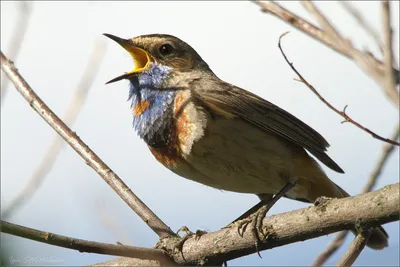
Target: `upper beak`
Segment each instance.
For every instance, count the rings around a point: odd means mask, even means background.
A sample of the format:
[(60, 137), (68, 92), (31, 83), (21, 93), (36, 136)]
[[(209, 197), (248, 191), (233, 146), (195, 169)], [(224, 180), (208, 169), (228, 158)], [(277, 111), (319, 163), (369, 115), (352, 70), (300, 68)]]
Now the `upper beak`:
[(135, 63), (135, 68), (131, 71), (117, 77), (111, 80), (106, 83), (107, 84), (131, 77), (131, 76), (148, 68), (149, 62), (153, 61), (151, 56), (144, 50), (134, 45), (130, 39), (125, 39), (109, 34), (104, 33), (105, 36), (113, 40), (123, 47), (132, 57)]

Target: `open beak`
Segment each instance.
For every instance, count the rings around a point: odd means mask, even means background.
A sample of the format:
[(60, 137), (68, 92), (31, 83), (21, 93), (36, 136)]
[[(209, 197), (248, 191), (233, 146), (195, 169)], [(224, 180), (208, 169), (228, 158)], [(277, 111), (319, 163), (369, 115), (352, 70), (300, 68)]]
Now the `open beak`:
[(127, 79), (132, 76), (142, 71), (147, 69), (150, 62), (154, 61), (150, 55), (144, 50), (134, 45), (131, 40), (127, 39), (123, 39), (113, 35), (104, 33), (103, 35), (113, 40), (123, 47), (132, 57), (135, 63), (135, 66), (133, 70), (117, 77), (107, 82), (106, 84), (112, 83), (123, 79)]

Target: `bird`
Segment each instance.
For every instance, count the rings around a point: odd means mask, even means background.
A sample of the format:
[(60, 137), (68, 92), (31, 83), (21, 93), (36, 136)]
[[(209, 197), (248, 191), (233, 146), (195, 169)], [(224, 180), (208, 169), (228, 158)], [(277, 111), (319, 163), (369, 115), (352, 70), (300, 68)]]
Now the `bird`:
[[(155, 159), (178, 176), (221, 190), (258, 195), (262, 203), (266, 203), (279, 193), (283, 197), (313, 204), (321, 196), (336, 198), (349, 197), (348, 193), (331, 181), (313, 156), (326, 166), (339, 173), (345, 173), (326, 153), (329, 144), (322, 135), (293, 115), (274, 104), (251, 92), (224, 81), (219, 78), (197, 52), (188, 44), (177, 37), (166, 34), (148, 34), (126, 39), (105, 33), (104, 35), (122, 46), (131, 56), (135, 65), (134, 69), (110, 80), (107, 84), (123, 80), (129, 80), (129, 97), (133, 118), (133, 127), (139, 137), (144, 140)], [(388, 246), (388, 235), (381, 226), (373, 230), (367, 244), (370, 248), (378, 250)]]

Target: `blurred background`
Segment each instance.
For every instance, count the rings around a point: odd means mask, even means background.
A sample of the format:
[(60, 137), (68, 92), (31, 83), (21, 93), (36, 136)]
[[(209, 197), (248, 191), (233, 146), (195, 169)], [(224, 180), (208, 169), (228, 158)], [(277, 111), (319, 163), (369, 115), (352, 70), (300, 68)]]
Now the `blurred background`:
[[(385, 97), (378, 85), (353, 63), (271, 15), (262, 13), (256, 5), (246, 1), (224, 2), (198, 1), (186, 2), (27, 2), (1, 1), (1, 49), (15, 64), (20, 72), (36, 92), (56, 114), (64, 118), (76, 112), (78, 116), (75, 122), (68, 124), (130, 187), (155, 213), (175, 231), (184, 225), (193, 231), (197, 229), (212, 231), (220, 229), (259, 201), (255, 196), (220, 191), (178, 177), (157, 162), (132, 128), (132, 118), (128, 96), (128, 81), (123, 81), (105, 86), (105, 82), (133, 68), (133, 63), (129, 55), (115, 43), (103, 36), (104, 32), (126, 38), (148, 33), (165, 33), (177, 36), (191, 45), (203, 58), (220, 78), (255, 93), (287, 110), (320, 132), (330, 142), (329, 155), (346, 171), (344, 175), (325, 169), (332, 180), (353, 195), (360, 192), (381, 154), (383, 143), (348, 123), (341, 124), (342, 118), (330, 110), (304, 85), (293, 80), (294, 74), (282, 57), (277, 45), (279, 36), (287, 30), (292, 32), (282, 40), (283, 48), (289, 58), (308, 81), (316, 87), (324, 97), (339, 109), (349, 104), (347, 111), (354, 119), (385, 137), (391, 136), (399, 119), (398, 111)], [(69, 146), (63, 146), (57, 157), (49, 155), (55, 162), (32, 197), (7, 217), (8, 221), (41, 230), (87, 240), (152, 247), (159, 239), (145, 224)], [(1, 207), (3, 212), (21, 192), (34, 174), (56, 134), (30, 107), (10, 83), (4, 88), (5, 76), (2, 72), (1, 143)], [(2, 265), (86, 265), (108, 260), (111, 256), (81, 253), (1, 234)], [(228, 265), (309, 265), (335, 235), (330, 235), (262, 252), (262, 260), (255, 254), (228, 262)], [(380, 53), (374, 42), (337, 2), (321, 2), (317, 4), (346, 37), (351, 38), (357, 47), (368, 49), (380, 58)], [(390, 236), (388, 249), (377, 251), (365, 248), (355, 265), (399, 265), (399, 222), (384, 225)], [(353, 3), (381, 34), (382, 30), (380, 3), (358, 1)], [(399, 181), (399, 154), (397, 149), (389, 160), (375, 189)], [(394, 50), (398, 59), (399, 43), (399, 1), (392, 1), (392, 24), (394, 28)], [(269, 214), (285, 212), (308, 205), (285, 199), (275, 205)], [(301, 16), (315, 22), (298, 2), (285, 2), (281, 4)], [(353, 238), (349, 235), (344, 246), (326, 264), (333, 265), (339, 260)], [(83, 73), (89, 73), (94, 81), (80, 82)], [(87, 68), (89, 58), (95, 58), (94, 63)], [(21, 20), (27, 27), (20, 28)]]

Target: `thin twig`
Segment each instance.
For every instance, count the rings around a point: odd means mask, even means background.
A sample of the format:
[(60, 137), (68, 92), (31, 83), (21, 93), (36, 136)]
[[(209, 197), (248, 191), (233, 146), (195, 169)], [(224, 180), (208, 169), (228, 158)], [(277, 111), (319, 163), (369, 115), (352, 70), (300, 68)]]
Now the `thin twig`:
[[(395, 150), (396, 146), (389, 144), (384, 144), (381, 154), (377, 163), (370, 176), (361, 193), (366, 193), (372, 191), (376, 184), (382, 172), (382, 171), (390, 156)], [(343, 231), (336, 235), (336, 237), (332, 240), (328, 246), (324, 251), (320, 253), (311, 266), (322, 266), (340, 247), (344, 243), (344, 239), (345, 239), (349, 231)], [(400, 125), (397, 125), (394, 132), (391, 137), (392, 140), (397, 140), (400, 135)]]
[(392, 43), (393, 43), (392, 36), (391, 22), (390, 7), (390, 1), (385, 0), (382, 3), (383, 30), (384, 34), (384, 44), (383, 48), (384, 60), (384, 71), (385, 69), (384, 76), (384, 87), (387, 94), (394, 98), (396, 98), (399, 103), (399, 94), (396, 89), (396, 84), (395, 75), (393, 71), (393, 63), (394, 59)]
[[(385, 68), (384, 63), (375, 58), (370, 52), (363, 52), (357, 49), (347, 40), (340, 41), (340, 44), (324, 31), (310, 22), (292, 13), (274, 1), (255, 1), (254, 3), (261, 7), (261, 11), (274, 15), (299, 30), (316, 40), (327, 46), (342, 55), (352, 60), (379, 85), (384, 89), (385, 79), (384, 80)], [(388, 93), (385, 89), (384, 91), (389, 100), (393, 102), (399, 108), (399, 95), (388, 94)], [(396, 69), (392, 69), (396, 77), (396, 83), (400, 84), (400, 72)], [(343, 43), (346, 44), (344, 48)]]
[[(19, 1), (18, 4), (20, 5), (19, 9), (18, 20), (16, 23), (16, 27), (11, 38), (9, 49), (9, 54), (10, 58), (14, 61), (16, 60), (22, 46), (26, 32), (28, 27), (28, 23), (32, 13), (31, 9), (32, 9), (33, 2), (25, 1)], [(0, 91), (0, 96), (1, 106), (2, 106), (5, 98), (9, 81), (7, 78), (2, 76)]]
[(1, 53), (1, 67), (4, 72), (14, 84), (16, 89), (20, 92), (34, 110), (61, 136), (85, 161), (87, 165), (94, 169), (128, 205), (133, 211), (137, 213), (142, 220), (147, 223), (150, 228), (161, 237), (176, 236), (176, 234), (147, 207), (128, 187), (73, 131), (52, 111), (49, 108), (36, 94), (29, 85), (19, 73), (12, 63)]
[(352, 265), (358, 257), (367, 244), (368, 240), (371, 235), (371, 231), (364, 230), (357, 234), (357, 235), (354, 239), (349, 248), (341, 259), (337, 265), (337, 266), (344, 267), (352, 266)]
[[(41, 162), (24, 188), (10, 203), (4, 210), (2, 213), (2, 218), (7, 218), (13, 214), (27, 202), (37, 191), (40, 187), (48, 173), (50, 172), (58, 156), (61, 149), (65, 143), (59, 135), (55, 134), (55, 136), (46, 152)], [(63, 117), (65, 124), (72, 126), (79, 114), (87, 98), (89, 91), (94, 80), (97, 75), (100, 66), (106, 51), (106, 42), (96, 41), (93, 48), (92, 53), (89, 58), (86, 68), (83, 73), (79, 82), (76, 90), (71, 100)]]
[(349, 232), (348, 230), (338, 233), (336, 236), (330, 243), (326, 249), (322, 252), (321, 252), (313, 263), (312, 266), (317, 267), (322, 266), (326, 261), (332, 255), (340, 248)]
[(303, 77), (297, 70), (294, 66), (293, 63), (290, 63), (283, 50), (281, 46), (281, 38), (287, 34), (288, 32), (282, 34), (279, 38), (278, 46), (285, 60), (289, 65), (291, 68), (297, 75), (302, 83), (304, 83), (313, 93), (317, 95), (320, 100), (324, 103), (332, 110), (344, 118), (346, 122), (349, 122), (356, 126), (362, 130), (370, 134), (375, 138), (385, 142), (399, 146), (400, 146), (400, 143), (380, 136), (360, 124), (347, 115), (345, 111), (346, 107), (343, 111), (338, 110), (320, 95), (316, 89), (303, 78)]
[(7, 222), (2, 220), (1, 223), (1, 232), (4, 233), (52, 245), (75, 250), (81, 252), (101, 254), (128, 257), (142, 259), (159, 261), (161, 265), (178, 266), (171, 258), (169, 258), (165, 252), (159, 249), (154, 249), (131, 246), (123, 245), (117, 245), (98, 242), (90, 241), (59, 235), (22, 226)]
[[(385, 144), (382, 149), (382, 151), (378, 161), (369, 178), (362, 191), (362, 193), (370, 192), (375, 186), (377, 181), (380, 176), (382, 171), (384, 168), (386, 163), (387, 163), (390, 156), (395, 150), (395, 146), (391, 144)], [(398, 140), (400, 136), (400, 125), (397, 125), (391, 137), (389, 138), (392, 140)]]
[(347, 12), (351, 14), (358, 23), (364, 30), (365, 32), (369, 34), (376, 43), (376, 44), (379, 48), (382, 53), (383, 51), (383, 46), (380, 38), (378, 33), (377, 32), (368, 22), (362, 15), (360, 11), (349, 2), (345, 1), (338, 1), (338, 2)]

